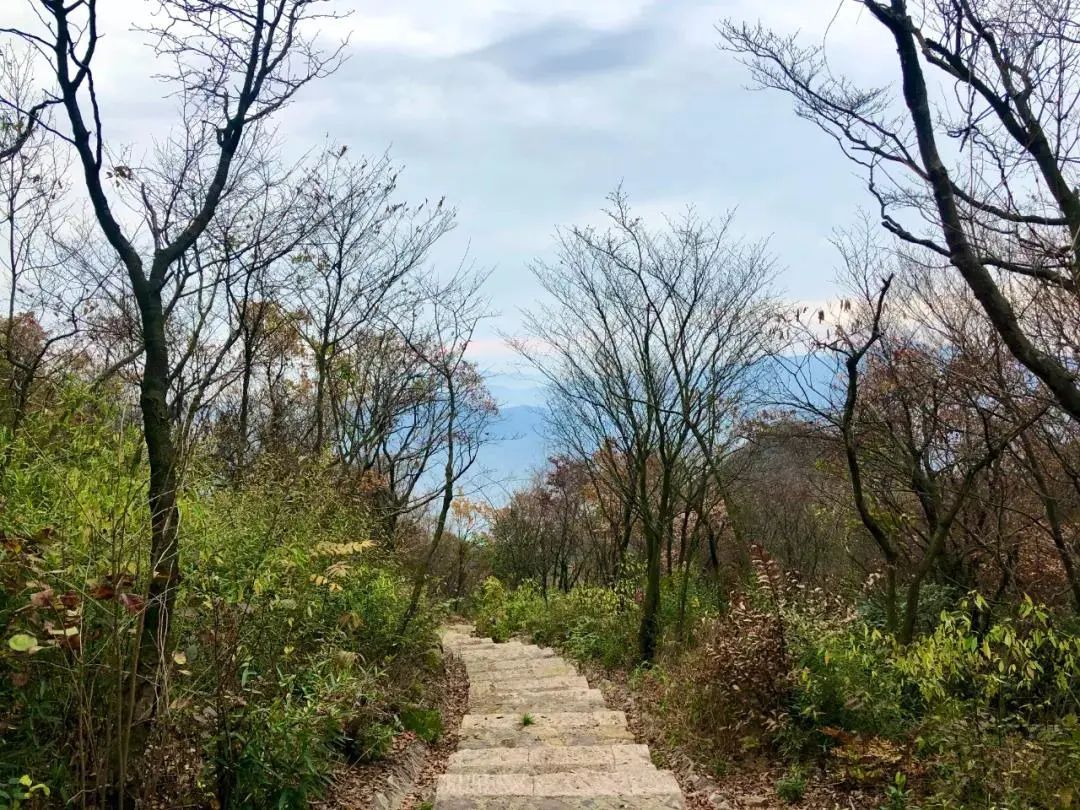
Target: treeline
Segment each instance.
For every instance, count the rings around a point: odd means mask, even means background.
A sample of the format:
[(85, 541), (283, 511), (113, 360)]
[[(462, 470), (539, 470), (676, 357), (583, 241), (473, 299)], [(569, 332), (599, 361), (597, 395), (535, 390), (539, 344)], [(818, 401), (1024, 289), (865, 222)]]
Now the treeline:
[(440, 659), (431, 655), (439, 597), (428, 593), (429, 572), (443, 563), (442, 544), (454, 500), (497, 411), (477, 367), (466, 357), (477, 326), (489, 313), (480, 289), (484, 276), (464, 267), (439, 275), (430, 264), (433, 248), (455, 225), (455, 210), (442, 199), (408, 202), (398, 188), (400, 169), (389, 156), (355, 156), (344, 143), (315, 143), (297, 160), (286, 159), (272, 123), (305, 85), (335, 70), (342, 50), (312, 38), (318, 28), (338, 19), (308, 0), (164, 4), (148, 33), (165, 86), (180, 99), (170, 133), (139, 162), (115, 145), (93, 79), (105, 49), (94, 4), (44, 4), (33, 28), (5, 31), (0, 57), (0, 191), (4, 314), (0, 319), (0, 596), (1, 801), (107, 806), (305, 806), (324, 790), (337, 762), (382, 757), (405, 726), (428, 739), (438, 733)]
[(554, 458), (491, 521), (491, 578), (476, 596), (477, 620), (498, 637), (523, 631), (612, 668), (639, 668), (641, 699), (655, 709), (664, 732), (707, 768), (765, 750), (776, 767), (790, 768), (774, 787), (789, 802), (801, 798), (817, 773), (830, 784), (869, 785), (888, 807), (1068, 807), (1080, 769), (1075, 719), (1080, 581), (1080, 421), (1077, 352), (1080, 345), (1080, 194), (1075, 170), (1078, 129), (1077, 20), (1070, 4), (860, 2), (866, 26), (880, 26), (897, 48), (896, 86), (864, 87), (830, 62), (823, 47), (736, 20), (720, 24), (722, 47), (744, 61), (758, 85), (793, 96), (796, 113), (832, 136), (866, 178), (874, 214), (834, 233), (840, 295), (824, 306), (783, 303), (773, 289), (769, 247), (738, 238), (730, 218), (713, 224), (690, 213), (651, 225), (635, 215), (621, 191), (611, 197), (606, 226), (562, 231), (556, 258), (533, 268), (552, 303), (531, 313), (519, 350), (549, 383)]
[[(504, 519), (529, 524), (530, 499), (567, 498), (567, 486), (588, 503), (557, 508), (558, 541), (521, 565), (541, 565), (540, 581), (612, 581), (632, 546), (642, 549), (647, 575), (640, 652), (643, 661), (654, 657), (659, 572), (672, 572), (703, 548), (707, 565), (718, 565), (717, 533), (725, 528), (739, 538), (743, 560), (749, 544), (766, 540), (792, 562), (806, 557), (819, 579), (839, 572), (819, 568), (828, 545), (842, 546), (851, 558), (826, 567), (873, 577), (888, 629), (904, 644), (914, 638), (922, 588), (928, 581), (1010, 600), (1025, 591), (1080, 610), (1075, 517), (1078, 503), (1077, 376), (1080, 204), (1073, 168), (1079, 123), (1071, 111), (1080, 91), (1073, 69), (1075, 21), (1068, 6), (1052, 2), (1031, 15), (1010, 4), (918, 5), (917, 27), (906, 4), (867, 2), (861, 3), (898, 43), (903, 94), (894, 100), (885, 88), (867, 91), (825, 67), (824, 51), (766, 29), (728, 21), (719, 28), (725, 48), (742, 57), (759, 84), (793, 95), (798, 113), (834, 136), (866, 175), (884, 232), (868, 221), (834, 233), (843, 299), (819, 309), (780, 304), (770, 288), (772, 272), (766, 245), (747, 243), (731, 233), (731, 222), (704, 223), (692, 212), (656, 230), (634, 215), (621, 191), (612, 196), (607, 228), (573, 228), (560, 234), (557, 259), (533, 269), (553, 303), (529, 314), (530, 335), (517, 345), (551, 385), (551, 429), (562, 454), (544, 483), (515, 500)], [(964, 87), (960, 100), (923, 74)], [(805, 471), (779, 469), (768, 461), (779, 454)], [(569, 523), (585, 542), (567, 542)], [(949, 163), (947, 143), (965, 154)]]

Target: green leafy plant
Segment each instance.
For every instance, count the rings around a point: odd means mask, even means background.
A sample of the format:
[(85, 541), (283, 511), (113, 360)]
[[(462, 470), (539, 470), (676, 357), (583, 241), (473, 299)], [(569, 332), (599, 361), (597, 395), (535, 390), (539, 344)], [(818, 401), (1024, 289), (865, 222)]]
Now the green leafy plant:
[(806, 790), (806, 774), (800, 766), (793, 766), (782, 776), (776, 782), (775, 786), (778, 796), (786, 802), (793, 803), (800, 801), (804, 797)]
[(36, 783), (28, 773), (21, 776), (10, 778), (5, 785), (0, 787), (0, 798), (5, 802), (3, 806), (9, 810), (19, 810), (27, 803), (31, 803), (37, 798), (48, 799), (51, 794), (49, 787), (42, 783)]
[(426, 708), (412, 705), (404, 707), (399, 713), (399, 720), (405, 729), (414, 733), (424, 741), (428, 743), (433, 743), (441, 736), (443, 728), (441, 713), (436, 709)]
[(907, 780), (905, 775), (901, 772), (897, 772), (894, 776), (892, 783), (885, 787), (885, 792), (886, 803), (881, 810), (907, 810), (912, 796), (912, 791), (907, 788)]

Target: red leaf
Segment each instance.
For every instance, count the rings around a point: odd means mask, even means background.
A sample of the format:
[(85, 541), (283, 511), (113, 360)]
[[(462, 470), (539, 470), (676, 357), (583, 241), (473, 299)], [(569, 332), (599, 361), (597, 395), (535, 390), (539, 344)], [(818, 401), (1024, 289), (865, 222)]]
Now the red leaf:
[(93, 598), (101, 600), (111, 600), (115, 595), (115, 590), (112, 585), (105, 583), (100, 583), (90, 588), (89, 595)]
[(69, 589), (69, 591), (60, 596), (60, 601), (64, 607), (70, 610), (74, 610), (80, 603), (80, 596), (74, 591)]
[(128, 612), (135, 614), (141, 611), (145, 604), (145, 600), (141, 597), (137, 595), (128, 593), (123, 593), (118, 596), (118, 600)]

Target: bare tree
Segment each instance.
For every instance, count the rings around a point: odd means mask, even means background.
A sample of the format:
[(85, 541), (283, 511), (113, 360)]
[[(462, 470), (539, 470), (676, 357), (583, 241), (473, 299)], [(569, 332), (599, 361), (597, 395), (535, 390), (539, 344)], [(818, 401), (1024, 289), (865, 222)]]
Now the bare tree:
[(49, 109), (57, 100), (48, 98), (36, 100), (32, 89), (33, 81), (33, 47), (27, 47), (16, 53), (6, 49), (0, 49), (0, 140), (0, 164), (15, 157), (30, 141), (33, 136), (47, 127), (46, 119)]
[(441, 429), (433, 457), (443, 460), (442, 480), (435, 491), (439, 494), (434, 530), (416, 572), (408, 606), (401, 619), (400, 630), (402, 635), (416, 614), (431, 566), (441, 544), (458, 486), (476, 462), (481, 447), (490, 439), (488, 428), (498, 411), (476, 366), (467, 357), (478, 327), (489, 315), (486, 300), (480, 296), (480, 287), (487, 276), (462, 274), (443, 284), (430, 279), (419, 287), (429, 318), (420, 330), (399, 328), (402, 339), (409, 350), (431, 371), (438, 383), (434, 398), (438, 405), (437, 423)]
[(533, 272), (555, 303), (526, 314), (530, 341), (519, 341), (516, 348), (535, 365), (549, 383), (555, 419), (553, 425), (568, 452), (582, 460), (600, 464), (605, 483), (632, 507), (645, 539), (646, 581), (639, 641), (641, 661), (652, 661), (656, 653), (659, 635), (661, 553), (671, 543), (681, 494), (694, 491), (687, 478), (706, 458), (717, 463), (734, 437), (733, 427), (750, 375), (765, 351), (771, 314), (767, 289), (771, 279), (769, 261), (759, 245), (746, 245), (730, 237), (728, 220), (718, 227), (700, 220), (691, 212), (659, 232), (650, 231), (631, 211), (626, 197), (619, 191), (610, 197), (609, 230), (577, 229), (559, 233), (559, 255), (556, 264), (537, 263)]
[(351, 161), (344, 146), (329, 151), (322, 165), (313, 173), (311, 194), (319, 223), (312, 235), (295, 278), (294, 293), (300, 303), (303, 316), (299, 326), (312, 354), (315, 371), (315, 397), (311, 447), (321, 452), (327, 434), (326, 417), (333, 410), (327, 400), (333, 361), (365, 327), (369, 327), (391, 291), (424, 262), (433, 244), (453, 226), (455, 212), (441, 201), (411, 205), (395, 200), (399, 170), (392, 166), (387, 155), (373, 161)]
[[(823, 48), (800, 45), (797, 38), (730, 21), (719, 28), (727, 47), (744, 57), (759, 85), (785, 91), (795, 99), (796, 111), (831, 135), (849, 157), (864, 168), (884, 226), (904, 242), (945, 258), (959, 273), (1010, 352), (1033, 373), (1074, 420), (1080, 420), (1080, 389), (1075, 374), (1076, 331), (1047, 331), (1041, 322), (1053, 309), (1076, 311), (1080, 289), (1080, 191), (1075, 173), (1080, 122), (1074, 111), (1080, 99), (1080, 77), (1074, 67), (1080, 55), (1080, 26), (1072, 0), (1026, 3), (996, 0), (855, 0), (895, 41), (903, 96), (897, 104), (887, 87), (864, 88), (829, 69)], [(1033, 311), (1021, 304), (1034, 294), (1042, 305)], [(1023, 286), (1005, 282), (1008, 276), (1024, 280)]]
[[(853, 297), (844, 299), (830, 316), (820, 309), (801, 321), (809, 356), (785, 360), (798, 393), (795, 399), (800, 410), (813, 414), (842, 447), (845, 469), (856, 514), (881, 555), (884, 567), (886, 625), (902, 643), (909, 643), (916, 634), (922, 586), (941, 571), (950, 544), (964, 529), (965, 516), (986, 503), (981, 489), (1014, 441), (1045, 414), (1046, 403), (1025, 408), (1018, 418), (1001, 407), (1001, 397), (976, 381), (985, 378), (986, 352), (953, 342), (935, 326), (918, 294), (917, 270), (874, 244), (868, 230), (843, 232), (836, 241), (844, 260), (843, 281)], [(887, 309), (890, 293), (894, 298), (891, 314)], [(936, 304), (944, 306), (940, 289)]]
[[(51, 373), (59, 370), (78, 348), (73, 339), (81, 330), (83, 317), (98, 289), (92, 277), (81, 277), (62, 229), (70, 214), (71, 204), (64, 198), (62, 185), (66, 167), (60, 151), (46, 137), (42, 128), (21, 136), (18, 150), (0, 163), (0, 271), (5, 310), (0, 323), (0, 372), (6, 395), (0, 414), (0, 423), (17, 432), (26, 414), (33, 390)], [(0, 53), (0, 95), (21, 99), (31, 76)]]
[[(40, 24), (36, 29), (2, 30), (28, 44), (49, 64), (53, 82), (50, 99), (63, 108), (67, 127), (54, 129), (74, 150), (98, 227), (121, 261), (138, 311), (143, 365), (140, 381), (140, 401), (150, 471), (149, 504), (152, 522), (149, 596), (142, 618), (142, 641), (136, 669), (142, 678), (133, 688), (132, 721), (153, 716), (157, 705), (155, 676), (168, 648), (170, 614), (180, 576), (177, 508), (178, 460), (168, 393), (175, 366), (170, 344), (166, 291), (177, 277), (179, 263), (205, 232), (230, 189), (235, 161), (260, 124), (283, 108), (307, 82), (327, 74), (338, 64), (339, 51), (323, 52), (307, 32), (311, 22), (323, 14), (316, 0), (162, 0), (149, 30), (159, 62), (172, 68), (162, 79), (173, 87), (182, 107), (180, 133), (165, 151), (171, 156), (159, 173), (173, 182), (164, 190), (126, 165), (109, 165), (103, 118), (95, 83), (94, 59), (102, 44), (97, 0), (27, 0)], [(144, 201), (147, 244), (116, 208), (114, 186), (132, 186)]]

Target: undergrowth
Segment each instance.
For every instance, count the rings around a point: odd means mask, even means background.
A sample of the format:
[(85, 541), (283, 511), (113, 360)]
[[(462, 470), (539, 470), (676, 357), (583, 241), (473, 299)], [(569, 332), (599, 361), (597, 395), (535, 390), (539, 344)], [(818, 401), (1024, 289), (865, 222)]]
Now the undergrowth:
[(574, 658), (630, 671), (630, 685), (656, 711), (670, 740), (715, 773), (748, 758), (769, 757), (786, 770), (774, 787), (783, 800), (796, 803), (806, 790), (808, 768), (825, 768), (833, 783), (879, 792), (883, 808), (1066, 808), (1074, 805), (1080, 774), (1080, 637), (1051, 612), (1028, 599), (1012, 607), (992, 607), (976, 593), (924, 620), (931, 629), (905, 648), (886, 635), (860, 607), (804, 590), (761, 562), (754, 577), (722, 613), (698, 611), (688, 632), (680, 635), (669, 623), (660, 660), (647, 669), (633, 669), (637, 612), (633, 582), (619, 588), (583, 587), (544, 596), (528, 583), (512, 591), (491, 578), (476, 593), (473, 611), (480, 630), (503, 640), (514, 634), (531, 635), (536, 642), (554, 644)]
[(409, 580), (393, 559), (374, 545), (358, 485), (316, 459), (304, 463), (267, 457), (237, 482), (218, 474), (212, 457), (193, 456), (182, 498), (184, 571), (173, 620), (174, 653), (159, 670), (163, 712), (141, 751), (124, 747), (136, 732), (124, 721), (131, 664), (146, 592), (145, 469), (136, 422), (107, 398), (73, 390), (60, 410), (32, 417), (18, 437), (8, 437), (0, 477), (0, 723), (0, 785), (9, 784), (39, 802), (47, 787), (52, 801), (98, 806), (116, 802), (118, 774), (138, 775), (126, 792), (131, 802), (166, 795), (178, 805), (237, 807), (305, 807), (323, 791), (337, 762), (382, 757), (404, 727), (432, 740), (441, 732), (436, 699), (425, 687), (440, 664), (434, 632), (439, 610), (426, 602), (404, 637), (397, 630), (409, 598)]

